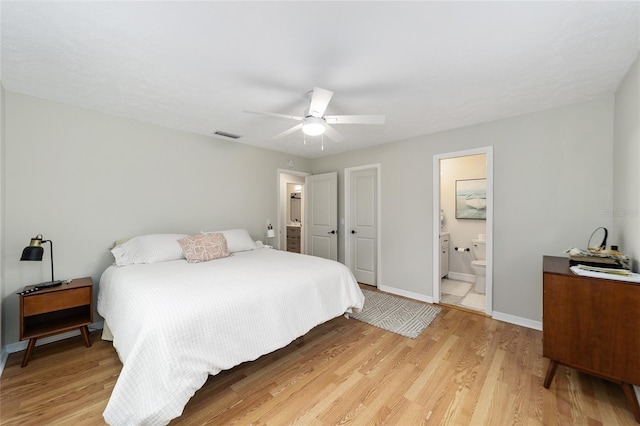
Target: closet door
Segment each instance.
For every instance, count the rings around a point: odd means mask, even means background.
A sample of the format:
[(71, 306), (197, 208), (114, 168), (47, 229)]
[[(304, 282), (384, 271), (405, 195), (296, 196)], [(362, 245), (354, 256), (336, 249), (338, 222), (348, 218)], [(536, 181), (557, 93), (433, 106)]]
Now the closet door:
[(337, 232), (338, 228), (337, 223), (337, 172), (330, 172), (330, 173), (308, 176), (305, 180), (307, 207), (308, 216), (306, 222), (305, 239), (306, 253), (311, 255), (325, 258), (333, 260), (337, 260), (337, 243), (338, 239)]
[(371, 168), (350, 172), (349, 205), (349, 234), (345, 238), (349, 239), (348, 265), (358, 282), (374, 286), (377, 285), (376, 273), (377, 269), (377, 236), (378, 232), (377, 205), (377, 168)]

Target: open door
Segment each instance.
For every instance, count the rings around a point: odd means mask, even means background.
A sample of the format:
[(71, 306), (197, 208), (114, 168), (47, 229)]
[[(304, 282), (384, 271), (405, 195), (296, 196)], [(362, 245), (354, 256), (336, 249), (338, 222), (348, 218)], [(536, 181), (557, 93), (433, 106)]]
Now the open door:
[(325, 258), (337, 261), (338, 228), (337, 223), (337, 171), (323, 174), (313, 175), (305, 177), (306, 199), (306, 210), (307, 214), (305, 236), (306, 254)]

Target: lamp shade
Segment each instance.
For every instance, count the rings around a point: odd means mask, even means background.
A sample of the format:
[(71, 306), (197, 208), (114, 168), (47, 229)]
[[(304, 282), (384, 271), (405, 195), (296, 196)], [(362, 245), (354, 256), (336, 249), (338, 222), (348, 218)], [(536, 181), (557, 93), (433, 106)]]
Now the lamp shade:
[(31, 238), (30, 245), (24, 248), (20, 260), (23, 261), (42, 261), (44, 250), (41, 243), (50, 243), (51, 278), (51, 281), (39, 284), (40, 287), (56, 285), (60, 284), (62, 281), (55, 281), (54, 278), (53, 249), (53, 244), (51, 240), (44, 240), (42, 234), (39, 234), (35, 237)]
[(43, 247), (39, 246), (29, 246), (24, 248), (20, 261), (42, 261), (44, 251)]
[(31, 238), (29, 246), (25, 247), (20, 260), (23, 261), (41, 261), (43, 257), (44, 250), (42, 246), (43, 240), (42, 234), (39, 234), (35, 237)]
[(268, 229), (267, 232), (267, 238), (274, 238), (275, 236), (275, 231), (272, 229)]

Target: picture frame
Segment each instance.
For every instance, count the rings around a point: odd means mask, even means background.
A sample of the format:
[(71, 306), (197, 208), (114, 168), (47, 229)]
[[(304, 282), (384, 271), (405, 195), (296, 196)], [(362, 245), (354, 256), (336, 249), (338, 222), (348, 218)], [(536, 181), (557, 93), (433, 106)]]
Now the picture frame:
[(463, 219), (486, 220), (486, 178), (479, 179), (472, 179), (456, 180), (455, 193), (456, 206), (455, 207), (455, 219)]

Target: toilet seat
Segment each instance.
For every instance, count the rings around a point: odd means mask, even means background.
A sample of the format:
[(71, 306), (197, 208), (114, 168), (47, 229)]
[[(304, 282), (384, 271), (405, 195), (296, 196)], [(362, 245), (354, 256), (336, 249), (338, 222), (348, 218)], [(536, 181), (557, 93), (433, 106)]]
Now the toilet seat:
[(481, 268), (486, 268), (486, 260), (473, 260), (470, 265)]

